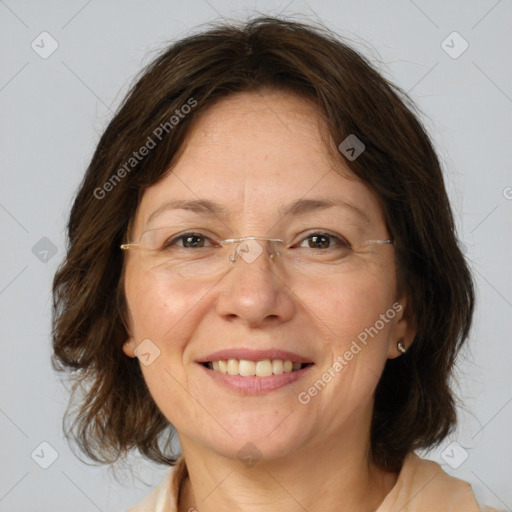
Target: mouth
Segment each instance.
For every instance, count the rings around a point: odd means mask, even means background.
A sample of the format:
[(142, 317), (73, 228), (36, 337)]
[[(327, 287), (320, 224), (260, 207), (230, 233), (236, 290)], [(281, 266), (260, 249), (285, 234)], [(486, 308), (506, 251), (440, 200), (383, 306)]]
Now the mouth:
[(312, 365), (314, 363), (300, 362), (294, 362), (290, 359), (270, 359), (252, 360), (244, 359), (221, 359), (199, 363), (206, 368), (215, 372), (226, 375), (246, 377), (254, 377), (265, 378), (285, 374), (298, 372)]
[(211, 381), (223, 389), (245, 396), (254, 396), (263, 395), (280, 389), (296, 383), (308, 374), (314, 364), (308, 363), (292, 362), (291, 360), (269, 359), (256, 361), (228, 359), (202, 362), (198, 366)]
[(309, 373), (311, 369), (315, 365), (313, 361), (307, 357), (293, 352), (279, 349), (253, 349), (239, 347), (216, 351), (195, 362), (203, 369), (204, 374), (210, 381), (222, 388), (241, 395), (262, 395), (296, 383)]

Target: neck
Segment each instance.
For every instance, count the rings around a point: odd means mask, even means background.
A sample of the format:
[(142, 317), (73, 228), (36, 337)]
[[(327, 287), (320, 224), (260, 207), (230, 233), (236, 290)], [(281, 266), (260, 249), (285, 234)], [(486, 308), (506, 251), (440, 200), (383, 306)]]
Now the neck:
[(356, 446), (344, 435), (342, 439), (322, 440), (318, 443), (298, 450), (285, 458), (273, 459), (262, 458), (253, 467), (245, 467), (239, 460), (223, 456), (211, 451), (200, 450), (186, 439), (180, 439), (189, 475), (182, 484), (179, 503), (179, 512), (194, 510), (201, 512), (219, 512), (235, 510), (242, 512), (294, 510), (301, 511), (374, 512), (395, 484), (398, 475), (380, 469), (369, 461), (368, 443)]

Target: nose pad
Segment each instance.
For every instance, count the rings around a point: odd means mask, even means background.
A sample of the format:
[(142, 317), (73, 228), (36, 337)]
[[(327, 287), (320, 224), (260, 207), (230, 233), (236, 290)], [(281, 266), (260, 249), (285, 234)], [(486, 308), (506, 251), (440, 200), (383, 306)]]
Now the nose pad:
[(243, 259), (246, 263), (253, 263), (264, 251), (263, 245), (257, 241), (261, 241), (267, 242), (267, 246), (269, 249), (269, 256), (273, 261), (275, 257), (279, 255), (279, 252), (276, 248), (275, 242), (284, 242), (280, 239), (276, 239), (253, 237), (245, 237), (245, 238), (229, 240), (224, 242), (233, 242), (237, 244), (234, 252), (229, 258), (232, 263), (235, 263), (239, 258)]

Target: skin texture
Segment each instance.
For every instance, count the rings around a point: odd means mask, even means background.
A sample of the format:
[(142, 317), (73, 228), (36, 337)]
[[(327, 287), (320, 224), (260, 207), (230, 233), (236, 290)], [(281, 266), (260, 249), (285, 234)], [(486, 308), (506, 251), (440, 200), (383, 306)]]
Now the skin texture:
[[(181, 490), (180, 511), (194, 507), (202, 512), (230, 510), (252, 511), (299, 510), (374, 511), (395, 483), (397, 475), (380, 470), (369, 459), (369, 437), (374, 391), (387, 359), (400, 356), (396, 341), (402, 337), (408, 347), (414, 338), (413, 322), (408, 318), (406, 297), (397, 296), (394, 246), (375, 246), (361, 257), (361, 263), (352, 272), (333, 272), (321, 277), (294, 274), (264, 256), (249, 264), (239, 260), (227, 273), (214, 279), (184, 279), (164, 273), (147, 262), (144, 251), (127, 251), (125, 281), (130, 335), (123, 348), (126, 355), (134, 358), (134, 349), (147, 337), (160, 349), (160, 355), (150, 366), (140, 365), (149, 389), (157, 405), (177, 430), (189, 473)], [(289, 94), (268, 91), (232, 95), (212, 106), (196, 121), (183, 153), (171, 173), (144, 193), (133, 224), (132, 239), (136, 240), (145, 229), (178, 220), (190, 227), (205, 227), (222, 238), (249, 236), (281, 237), (285, 233), (321, 228), (336, 232), (343, 226), (364, 239), (387, 239), (389, 234), (380, 205), (373, 193), (340, 162), (334, 163), (328, 156), (322, 119), (311, 103)], [(311, 359), (315, 365), (298, 381), (262, 396), (246, 396), (218, 385), (196, 361), (214, 351), (234, 347), (289, 350)], [(398, 301), (402, 308), (307, 405), (300, 404), (297, 397), (324, 374), (365, 328), (370, 327)], [(200, 216), (186, 210), (166, 211), (148, 223), (151, 213), (172, 199), (216, 200), (227, 209), (227, 217), (210, 219), (207, 226), (198, 225)], [(359, 207), (369, 217), (366, 221), (348, 208), (336, 207), (311, 212), (293, 219), (279, 215), (281, 206), (303, 199), (341, 199)], [(252, 468), (244, 465), (236, 455), (248, 441), (257, 447), (262, 457)]]

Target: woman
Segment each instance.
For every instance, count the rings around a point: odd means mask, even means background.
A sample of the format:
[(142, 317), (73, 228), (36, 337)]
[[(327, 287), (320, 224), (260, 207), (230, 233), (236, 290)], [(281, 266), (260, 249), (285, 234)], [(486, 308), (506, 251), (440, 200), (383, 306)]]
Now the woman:
[[(147, 68), (102, 136), (74, 203), (68, 226), (69, 252), (54, 281), (54, 368), (73, 371), (78, 383), (89, 382), (71, 431), (83, 451), (94, 460), (109, 464), (135, 448), (150, 459), (173, 467), (159, 487), (131, 511), (316, 510), (357, 511), (479, 511), (470, 484), (446, 475), (437, 464), (420, 459), (412, 450), (438, 445), (456, 424), (454, 399), (448, 383), (457, 353), (469, 334), (474, 299), (472, 281), (458, 243), (438, 159), (426, 134), (401, 91), (381, 77), (362, 57), (326, 30), (271, 18), (259, 18), (239, 27), (226, 24), (175, 43)], [(179, 457), (170, 450), (172, 432), (176, 431), (183, 452)]]

